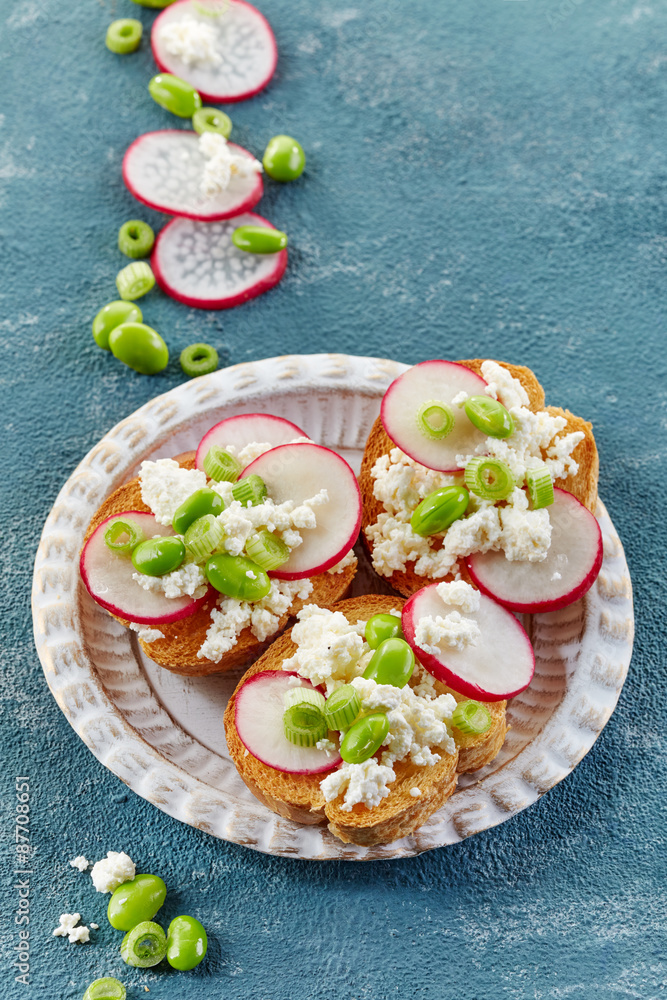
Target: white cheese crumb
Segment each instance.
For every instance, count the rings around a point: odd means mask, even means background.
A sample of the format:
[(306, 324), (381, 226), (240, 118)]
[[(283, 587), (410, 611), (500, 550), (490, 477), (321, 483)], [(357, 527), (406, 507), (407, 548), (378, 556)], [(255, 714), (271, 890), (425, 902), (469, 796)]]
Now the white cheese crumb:
[(426, 616), (420, 619), (415, 630), (415, 641), (418, 647), (431, 655), (438, 656), (440, 652), (439, 646), (443, 645), (453, 649), (463, 650), (470, 645), (475, 645), (481, 637), (481, 631), (476, 622), (472, 619), (464, 617), (457, 611), (452, 611), (444, 617), (440, 616)]
[(70, 943), (84, 943), (88, 942), (90, 938), (89, 929), (84, 925), (77, 926), (81, 918), (80, 913), (69, 914), (65, 913), (60, 915), (59, 920), (59, 926), (52, 931), (53, 936), (67, 937)]
[(392, 768), (380, 764), (372, 757), (362, 763), (358, 764), (345, 763), (326, 777), (320, 784), (325, 799), (328, 803), (344, 793), (344, 801), (340, 808), (344, 811), (351, 811), (354, 805), (362, 803), (369, 808), (376, 806), (390, 794), (389, 784), (395, 780), (395, 774)]
[(327, 573), (331, 575), (341, 574), (348, 566), (357, 566), (357, 558), (353, 549), (350, 549), (340, 561), (328, 569)]
[(97, 923), (91, 922), (91, 924), (89, 925), (91, 929), (99, 929), (99, 925)]
[(81, 872), (85, 871), (89, 866), (89, 861), (83, 856), (77, 856), (69, 862), (70, 866), (76, 868)]
[(287, 671), (296, 671), (301, 676), (311, 681), (315, 686), (326, 685), (327, 694), (359, 673), (363, 672), (364, 668), (360, 661), (369, 648), (363, 637), (365, 623), (350, 624), (342, 612), (333, 612), (311, 604), (303, 608), (297, 615), (297, 623), (292, 630), (292, 640), (297, 646), (297, 651), (293, 656), (283, 661), (282, 668)]
[(254, 173), (259, 173), (263, 170), (261, 163), (255, 159), (244, 154), (239, 154), (232, 152), (225, 137), (219, 133), (204, 131), (199, 138), (199, 149), (205, 160), (201, 185), (201, 191), (206, 196), (213, 196), (228, 189), (234, 175), (245, 176)]
[(315, 745), (318, 750), (325, 750), (329, 754), (333, 753), (337, 748), (336, 744), (332, 740), (325, 738), (318, 741)]
[(218, 34), (212, 26), (192, 18), (173, 21), (160, 29), (158, 37), (166, 52), (175, 57), (189, 67), (206, 65), (210, 67), (220, 65), (222, 58), (217, 46)]
[[(146, 643), (150, 643), (162, 638), (164, 638), (164, 634), (161, 630), (137, 623), (129, 622), (129, 628), (137, 633), (139, 639)], [(138, 574), (133, 574), (133, 576), (141, 576)]]
[(111, 893), (121, 884), (135, 878), (136, 868), (134, 863), (126, 853), (109, 851), (107, 857), (97, 862), (92, 868), (91, 877), (97, 892)]
[(527, 393), (520, 381), (514, 378), (506, 368), (491, 360), (486, 360), (482, 363), (481, 370), (482, 376), (487, 383), (485, 391), (491, 397), (498, 400), (508, 409), (515, 406), (529, 406), (529, 398)]
[(469, 395), (466, 391), (462, 390), (451, 401), (451, 405), (459, 407), (459, 408), (463, 406), (469, 397)]
[(479, 610), (480, 606), (480, 592), (463, 580), (458, 581), (444, 582), (437, 585), (436, 591), (444, 603), (458, 608), (465, 614), (473, 613)]
[[(145, 591), (164, 594), (165, 597), (172, 599), (188, 596), (198, 599), (204, 596), (208, 589), (208, 584), (202, 569), (194, 562), (186, 561), (177, 569), (163, 576), (155, 577), (140, 573), (133, 573), (132, 577)], [(161, 634), (145, 641), (151, 641), (162, 636)]]
[(552, 583), (562, 579), (562, 574), (555, 570), (550, 579), (551, 579)]
[(163, 525), (171, 525), (176, 510), (193, 493), (207, 486), (207, 478), (205, 472), (198, 470), (181, 468), (177, 462), (171, 459), (160, 459), (156, 461), (144, 461), (141, 466), (139, 475), (142, 500), (150, 509), (158, 522)]
[(415, 798), (421, 797), (422, 793), (421, 789), (415, 786), (416, 787), (411, 788), (410, 791), (410, 795)]

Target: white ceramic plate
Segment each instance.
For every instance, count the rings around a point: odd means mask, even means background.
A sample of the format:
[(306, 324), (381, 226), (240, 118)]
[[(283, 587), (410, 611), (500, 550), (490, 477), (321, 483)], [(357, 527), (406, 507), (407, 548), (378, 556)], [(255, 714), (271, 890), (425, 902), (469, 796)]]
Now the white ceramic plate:
[[(621, 544), (602, 503), (598, 512), (604, 540), (604, 562), (597, 583), (582, 601), (558, 612), (533, 616), (528, 623), (536, 653), (535, 681), (508, 706), (509, 735), (497, 759), (480, 773), (462, 776), (456, 793), (415, 835), (385, 846), (365, 848), (342, 844), (323, 827), (300, 826), (271, 813), (250, 794), (228, 757), (222, 723), (223, 711), (238, 674), (181, 679), (145, 659), (135, 638), (91, 600), (78, 578), (78, 555), (89, 519), (107, 494), (135, 474), (142, 459), (171, 456), (196, 446), (204, 432), (220, 419), (241, 412), (268, 411), (292, 420), (316, 440), (341, 452), (358, 471), (366, 436), (377, 414), (384, 389), (406, 366), (387, 360), (340, 355), (283, 356), (236, 366), (191, 381), (151, 401), (110, 431), (87, 455), (64, 486), (46, 522), (36, 558), (32, 597), (35, 642), (49, 687), (71, 725), (95, 756), (130, 788), (168, 814), (217, 837), (272, 854), (309, 859), (365, 859), (405, 857), (453, 843), (506, 820), (528, 806), (565, 777), (588, 752), (614, 710), (631, 658), (633, 631), (631, 583)], [(358, 575), (354, 591), (387, 590), (366, 565)]]

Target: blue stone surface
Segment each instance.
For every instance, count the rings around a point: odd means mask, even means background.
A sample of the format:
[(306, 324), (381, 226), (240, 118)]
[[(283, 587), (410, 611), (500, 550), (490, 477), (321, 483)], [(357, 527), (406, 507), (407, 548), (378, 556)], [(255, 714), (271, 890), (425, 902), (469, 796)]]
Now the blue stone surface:
[[(137, 55), (117, 57), (103, 47), (107, 24), (116, 17), (138, 16), (148, 31), (155, 13), (123, 0), (68, 4), (55, 0), (0, 5), (0, 240), (0, 356), (3, 541), (2, 558), (2, 973), (0, 995), (78, 998), (93, 977), (117, 973), (130, 987), (130, 998), (293, 1000), (294, 996), (332, 1000), (542, 998), (658, 998), (665, 994), (665, 547), (665, 355), (667, 252), (667, 8), (655, 0), (410, 0), (262, 0), (281, 49), (277, 74), (265, 93), (231, 109), (235, 140), (258, 154), (277, 131), (295, 135), (307, 150), (307, 171), (293, 186), (268, 183), (259, 211), (291, 235), (290, 265), (281, 286), (244, 307), (217, 314), (196, 312), (154, 292), (143, 304), (146, 320), (163, 334), (173, 353), (164, 375), (137, 376), (94, 345), (89, 324), (100, 306), (115, 296), (117, 227), (128, 218), (162, 219), (134, 203), (120, 177), (122, 153), (138, 133), (175, 124), (146, 93), (154, 67), (146, 37)], [(433, 356), (495, 356), (533, 367), (553, 400), (592, 420), (601, 454), (600, 492), (624, 541), (635, 585), (637, 649), (617, 710), (593, 749), (566, 780), (523, 814), (458, 846), (394, 863), (306, 863), (263, 856), (182, 826), (130, 792), (96, 760), (69, 727), (46, 687), (32, 641), (29, 593), (33, 558), (41, 526), (61, 486), (84, 454), (111, 426), (157, 394), (182, 382), (177, 353), (195, 340), (211, 341), (226, 364), (283, 353), (333, 351), (381, 355), (412, 363)], [(80, 852), (93, 859), (121, 846), (171, 887), (165, 917), (192, 912), (208, 926), (209, 960), (190, 974), (125, 969), (117, 953), (118, 936), (104, 921), (104, 899), (66, 862)], [(31, 778), (30, 988), (13, 981), (19, 893), (14, 873), (14, 775)], [(75, 910), (101, 925), (94, 944), (75, 946), (50, 935), (60, 913)]]

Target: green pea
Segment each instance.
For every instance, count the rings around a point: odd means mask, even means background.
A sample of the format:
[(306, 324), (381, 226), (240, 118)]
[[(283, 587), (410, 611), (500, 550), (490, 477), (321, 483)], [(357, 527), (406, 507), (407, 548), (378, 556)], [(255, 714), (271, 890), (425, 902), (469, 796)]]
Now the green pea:
[(361, 763), (371, 757), (378, 750), (389, 731), (389, 722), (386, 714), (378, 712), (366, 716), (354, 723), (347, 732), (341, 744), (340, 753), (343, 760), (349, 763)]
[(287, 182), (297, 179), (303, 172), (306, 162), (304, 150), (298, 141), (288, 135), (277, 135), (270, 140), (265, 150), (262, 162), (264, 169), (269, 176), (278, 181)]
[(151, 920), (163, 904), (166, 897), (166, 885), (160, 877), (149, 874), (139, 874), (133, 879), (120, 885), (113, 893), (109, 902), (107, 914), (110, 924), (115, 928), (120, 930), (129, 931), (142, 922)]
[(439, 489), (428, 495), (417, 507), (411, 517), (411, 527), (414, 532), (421, 536), (433, 535), (445, 531), (446, 528), (465, 514), (470, 498), (468, 490), (463, 487), (452, 486)]
[(377, 684), (387, 684), (401, 688), (408, 683), (414, 669), (415, 659), (413, 651), (403, 638), (389, 638), (380, 643), (364, 672), (363, 678), (375, 680)]
[(187, 971), (197, 966), (205, 957), (207, 950), (207, 936), (204, 926), (197, 920), (189, 916), (183, 915), (173, 919), (168, 927), (167, 938), (167, 961), (174, 968), (180, 971)]
[(185, 559), (185, 544), (181, 538), (173, 536), (164, 536), (157, 538), (151, 538), (139, 543), (132, 551), (132, 563), (137, 571), (146, 575), (154, 577), (164, 576), (178, 568)]
[(225, 508), (224, 502), (218, 493), (208, 488), (202, 488), (194, 493), (183, 502), (175, 512), (172, 523), (173, 528), (176, 533), (183, 535), (187, 529), (195, 520), (208, 514), (219, 515)]
[(149, 81), (148, 88), (150, 94), (157, 104), (174, 114), (183, 118), (192, 118), (195, 112), (203, 106), (200, 95), (190, 84), (173, 74), (162, 73), (156, 75)]
[(257, 254), (271, 254), (285, 249), (288, 244), (288, 238), (285, 233), (275, 229), (257, 226), (240, 226), (232, 232), (232, 241), (237, 248), (245, 252)]
[(228, 139), (232, 130), (232, 122), (228, 115), (218, 109), (207, 107), (202, 107), (194, 113), (192, 121), (194, 131), (201, 135), (207, 131), (215, 132), (221, 134)]
[(389, 614), (378, 614), (373, 616), (367, 621), (365, 629), (365, 640), (372, 649), (377, 649), (379, 645), (387, 639), (396, 637), (403, 638), (401, 618), (395, 615)]
[(169, 352), (166, 344), (162, 337), (153, 329), (139, 322), (125, 322), (114, 328), (109, 335), (109, 347), (115, 357), (131, 368), (142, 374), (155, 374), (163, 370), (169, 362)]
[(259, 600), (268, 594), (271, 586), (271, 582), (266, 572), (256, 563), (249, 559), (239, 556), (234, 556), (224, 553), (218, 553), (209, 558), (205, 567), (205, 574), (209, 582), (215, 589), (229, 597), (240, 600), (253, 601)]
[(506, 438), (513, 433), (514, 425), (513, 418), (507, 409), (498, 401), (484, 395), (469, 397), (464, 404), (466, 414), (473, 425), (487, 436), (498, 438)]
[(126, 996), (126, 987), (116, 979), (112, 977), (105, 977), (96, 980), (89, 984), (83, 996), (83, 1000), (125, 1000)]
[(92, 334), (97, 345), (104, 350), (110, 350), (109, 343), (109, 336), (112, 330), (120, 325), (128, 322), (141, 323), (143, 317), (140, 308), (132, 302), (120, 300), (115, 300), (100, 309), (93, 321), (92, 328)]

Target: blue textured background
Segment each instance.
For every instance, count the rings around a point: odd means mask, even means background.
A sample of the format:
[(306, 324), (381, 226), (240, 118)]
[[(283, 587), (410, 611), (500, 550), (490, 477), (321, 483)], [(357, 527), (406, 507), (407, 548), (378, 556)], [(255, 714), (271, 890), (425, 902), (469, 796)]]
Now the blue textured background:
[[(667, 262), (667, 8), (656, 0), (409, 0), (349, 0), (262, 0), (281, 49), (277, 75), (264, 95), (231, 109), (237, 141), (259, 154), (276, 131), (296, 134), (308, 152), (308, 172), (293, 186), (268, 185), (260, 211), (291, 235), (290, 269), (279, 288), (246, 306), (221, 314), (197, 313), (154, 293), (145, 302), (145, 318), (163, 333), (174, 355), (165, 375), (138, 377), (94, 346), (88, 325), (99, 306), (115, 296), (113, 277), (123, 261), (114, 246), (118, 227), (127, 217), (150, 217), (125, 191), (120, 175), (121, 154), (140, 132), (172, 124), (145, 92), (154, 69), (147, 43), (137, 55), (116, 58), (103, 47), (106, 25), (116, 16), (139, 16), (148, 28), (155, 15), (124, 0), (68, 4), (58, 0), (1, 1), (0, 225), (3, 277), (0, 287), (3, 499), (2, 590), (2, 974), (0, 996), (80, 997), (88, 980), (105, 973), (121, 973), (136, 1000), (149, 985), (151, 998), (289, 1000), (296, 996), (335, 1000), (629, 997), (650, 1000), (665, 994), (665, 685), (664, 681), (665, 285)], [(198, 339), (211, 340), (226, 364), (286, 352), (348, 351), (415, 361), (432, 356), (495, 356), (533, 366), (553, 400), (593, 420), (602, 458), (600, 491), (623, 538), (635, 582), (637, 649), (619, 707), (594, 749), (569, 778), (523, 815), (468, 842), (405, 862), (307, 864), (261, 856), (180, 825), (124, 789), (73, 734), (47, 690), (32, 643), (29, 597), (32, 557), (41, 526), (66, 476), (105, 431), (148, 399), (182, 381), (177, 352)], [(161, 873), (171, 888), (165, 916), (192, 911), (207, 923), (212, 940), (209, 961), (189, 975), (125, 970), (88, 879), (66, 866), (79, 851), (92, 858), (125, 846), (142, 869)], [(15, 938), (11, 810), (15, 773), (31, 776), (33, 810), (32, 987), (15, 984), (9, 966)], [(95, 944), (77, 947), (49, 936), (60, 912), (75, 909), (101, 925)]]

